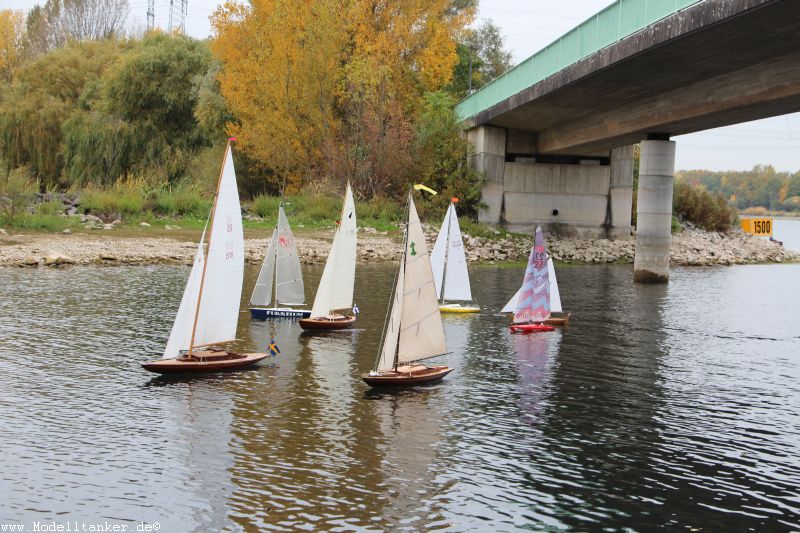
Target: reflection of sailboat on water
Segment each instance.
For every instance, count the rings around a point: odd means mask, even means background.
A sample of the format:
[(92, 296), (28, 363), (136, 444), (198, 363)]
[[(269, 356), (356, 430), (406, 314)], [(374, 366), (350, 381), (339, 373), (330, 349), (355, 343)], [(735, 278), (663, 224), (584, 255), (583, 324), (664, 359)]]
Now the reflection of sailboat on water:
[(544, 409), (543, 401), (546, 396), (547, 383), (550, 377), (552, 363), (557, 352), (560, 342), (560, 333), (554, 333), (550, 335), (513, 335), (512, 337), (516, 359), (518, 367), (521, 410), (532, 419), (537, 419)]
[(343, 329), (352, 325), (357, 320), (354, 311), (347, 315), (335, 311), (353, 308), (353, 297), (356, 261), (357, 229), (355, 205), (349, 181), (346, 190), (341, 215), (313, 304), (309, 318), (301, 319), (299, 323), (303, 329), (322, 330)]
[(455, 203), (459, 199), (453, 198), (449, 206), (440, 230), (430, 255), (437, 295), (440, 299), (440, 311), (454, 313), (480, 313), (480, 308), (474, 305), (463, 305), (451, 302), (457, 301), (472, 302), (472, 297), (466, 257), (463, 245), (462, 237), (455, 208)]
[(391, 386), (410, 385), (440, 380), (453, 369), (444, 365), (430, 367), (411, 363), (444, 354), (446, 349), (443, 327), (435, 291), (431, 267), (424, 235), (411, 193), (408, 194), (408, 215), (403, 249), (391, 308), (375, 370), (364, 374), (362, 378), (369, 386)]
[(534, 245), (531, 250), (522, 286), (519, 291), (519, 295), (514, 312), (513, 322), (510, 328), (512, 332), (519, 332), (528, 333), (554, 330), (552, 326), (543, 324), (550, 314), (550, 297), (549, 280), (543, 234), (541, 228), (537, 226)]
[(305, 302), (304, 286), (299, 258), (296, 247), (296, 242), (286, 217), (282, 204), (279, 208), (277, 223), (272, 235), (250, 302), (251, 315), (255, 318), (284, 317), (310, 317), (310, 311), (291, 307), (278, 307), (279, 303), (285, 306), (302, 306)]
[(266, 357), (266, 353), (237, 354), (212, 347), (235, 340), (244, 270), (244, 248), (240, 206), (230, 142), (226, 149), (210, 218), (207, 250), (204, 256), (203, 244), (206, 236), (204, 229), (196, 254), (193, 265), (165, 351), (162, 359), (141, 364), (145, 369), (159, 373), (176, 373), (212, 371), (236, 368), (252, 365)]

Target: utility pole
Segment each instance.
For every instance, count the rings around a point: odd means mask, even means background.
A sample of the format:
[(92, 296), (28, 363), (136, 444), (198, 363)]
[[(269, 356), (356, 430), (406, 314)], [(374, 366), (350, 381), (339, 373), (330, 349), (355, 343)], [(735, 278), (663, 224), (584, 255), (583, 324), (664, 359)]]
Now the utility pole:
[(147, 31), (150, 32), (154, 30), (154, 4), (155, 0), (148, 0), (147, 19)]

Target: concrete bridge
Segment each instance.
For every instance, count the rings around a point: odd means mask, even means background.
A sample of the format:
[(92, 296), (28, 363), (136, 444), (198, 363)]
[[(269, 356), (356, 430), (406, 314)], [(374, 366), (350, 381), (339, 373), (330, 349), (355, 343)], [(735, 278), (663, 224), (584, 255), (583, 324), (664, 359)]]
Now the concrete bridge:
[(640, 142), (641, 152), (638, 182), (635, 281), (662, 282), (668, 280), (672, 192), (676, 142), (669, 140), (673, 136), (800, 111), (800, 0), (619, 0), (459, 103), (456, 109), (475, 148), (471, 163), (485, 174), (481, 220), (490, 224), (505, 223), (511, 230), (526, 231), (541, 223), (552, 231), (618, 238), (629, 238), (633, 175), (633, 145)]

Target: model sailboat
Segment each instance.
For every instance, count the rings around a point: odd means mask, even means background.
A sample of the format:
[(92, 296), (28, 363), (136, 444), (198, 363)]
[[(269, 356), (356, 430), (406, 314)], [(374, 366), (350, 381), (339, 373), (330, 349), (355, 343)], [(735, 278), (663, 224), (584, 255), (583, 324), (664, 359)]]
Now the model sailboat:
[[(564, 313), (562, 307), (559, 288), (552, 258), (548, 256), (547, 262), (550, 296), (550, 316), (543, 322), (548, 325), (559, 326), (566, 326), (572, 313)], [(503, 313), (514, 313), (522, 288), (520, 288), (504, 307), (501, 311)]]
[(415, 362), (444, 354), (446, 349), (443, 327), (434, 285), (430, 261), (420, 221), (411, 194), (408, 196), (408, 215), (403, 249), (390, 313), (384, 333), (382, 346), (377, 358), (376, 366), (373, 371), (363, 374), (362, 378), (369, 386), (397, 386), (419, 384), (440, 380), (451, 371), (450, 367), (441, 365), (429, 367)]
[(472, 297), (466, 257), (463, 245), (462, 237), (455, 209), (455, 203), (459, 199), (453, 198), (449, 206), (430, 256), (437, 296), (440, 300), (439, 310), (443, 312), (462, 313), (476, 313), (480, 311), (479, 307), (472, 305), (462, 305), (458, 303), (445, 303), (459, 301), (472, 302)]
[(331, 248), (324, 269), (309, 318), (300, 319), (300, 326), (304, 329), (326, 330), (347, 328), (356, 321), (355, 313), (343, 314), (337, 311), (352, 310), (356, 260), (357, 236), (357, 227), (354, 200), (349, 182), (346, 188), (341, 215)]
[(309, 317), (310, 311), (288, 306), (300, 306), (305, 304), (304, 285), (296, 243), (282, 205), (279, 210), (277, 223), (272, 235), (250, 302), (251, 315), (255, 318), (282, 317)]
[(204, 229), (195, 257), (193, 265), (162, 359), (141, 364), (145, 369), (159, 373), (177, 373), (215, 371), (249, 366), (267, 357), (266, 353), (237, 354), (213, 347), (235, 340), (244, 272), (244, 247), (240, 205), (230, 143), (226, 150), (210, 218), (207, 248), (205, 254), (203, 247), (206, 236)]
[(541, 227), (536, 227), (534, 246), (531, 250), (523, 282), (515, 308), (513, 322), (510, 328), (512, 332), (528, 332), (551, 331), (555, 328), (543, 323), (550, 317), (550, 291), (546, 252)]

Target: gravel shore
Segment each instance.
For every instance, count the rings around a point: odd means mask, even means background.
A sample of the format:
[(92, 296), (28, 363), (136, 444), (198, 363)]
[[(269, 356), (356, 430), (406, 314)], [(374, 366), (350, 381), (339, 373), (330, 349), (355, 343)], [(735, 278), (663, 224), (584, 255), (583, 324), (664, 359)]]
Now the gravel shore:
[[(35, 266), (69, 264), (143, 265), (164, 263), (191, 264), (197, 243), (184, 237), (115, 235), (110, 233), (34, 234), (17, 235), (0, 231), (0, 266)], [(747, 235), (737, 228), (730, 234), (711, 233), (689, 228), (672, 236), (671, 261), (673, 265), (721, 265), (800, 261), (800, 255), (785, 249), (777, 243)], [(568, 263), (633, 263), (635, 244), (634, 239), (613, 241), (566, 238), (551, 235), (546, 237), (548, 250), (555, 260)], [(466, 236), (464, 240), (469, 262), (525, 260), (530, 250), (531, 237), (513, 236), (494, 239)], [(359, 262), (396, 261), (400, 251), (400, 240), (367, 228), (359, 234), (358, 252)], [(330, 240), (316, 235), (306, 236), (296, 235), (298, 251), (304, 263), (324, 263), (330, 246)], [(244, 242), (247, 262), (260, 262), (268, 244), (267, 238), (249, 238)], [(429, 227), (426, 231), (431, 247), (438, 228)]]

